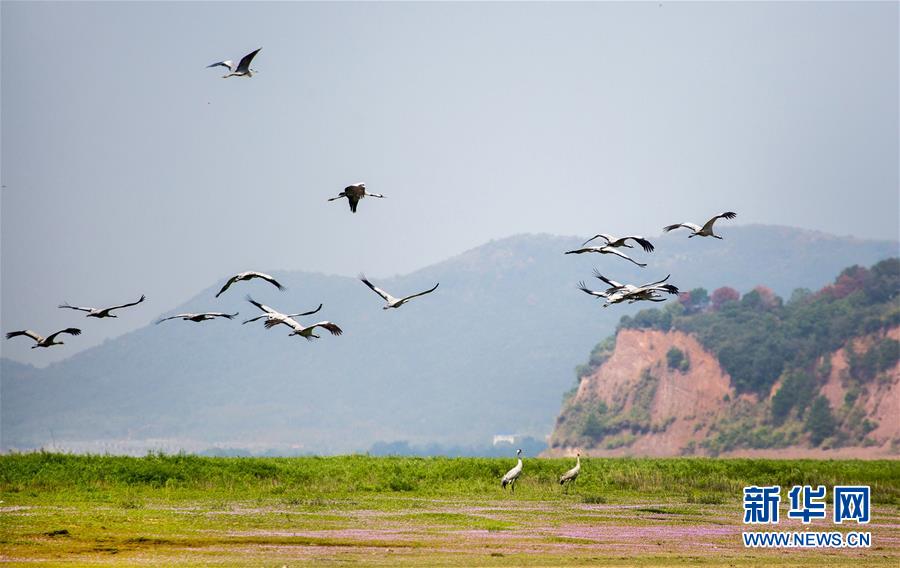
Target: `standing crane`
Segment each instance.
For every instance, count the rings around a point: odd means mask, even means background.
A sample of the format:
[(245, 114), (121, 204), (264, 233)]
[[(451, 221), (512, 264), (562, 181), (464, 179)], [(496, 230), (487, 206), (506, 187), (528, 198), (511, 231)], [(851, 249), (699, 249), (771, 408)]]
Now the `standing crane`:
[(690, 222), (686, 222), (667, 226), (663, 229), (666, 233), (679, 228), (689, 228), (693, 233), (687, 238), (691, 238), (695, 236), (712, 237), (719, 239), (723, 239), (723, 237), (713, 234), (713, 226), (716, 220), (720, 218), (729, 219), (735, 218), (737, 214), (729, 211), (713, 217), (706, 222), (702, 227)]
[(518, 461), (516, 465), (505, 474), (501, 480), (501, 487), (505, 489), (508, 484), (512, 492), (514, 492), (514, 486), (522, 471), (523, 467), (523, 463), (521, 457), (522, 449), (518, 449), (517, 452)]
[(574, 484), (580, 472), (581, 467), (580, 460), (580, 450), (576, 454), (577, 461), (575, 466), (563, 474), (559, 479), (559, 484), (565, 488), (569, 487), (565, 484)]

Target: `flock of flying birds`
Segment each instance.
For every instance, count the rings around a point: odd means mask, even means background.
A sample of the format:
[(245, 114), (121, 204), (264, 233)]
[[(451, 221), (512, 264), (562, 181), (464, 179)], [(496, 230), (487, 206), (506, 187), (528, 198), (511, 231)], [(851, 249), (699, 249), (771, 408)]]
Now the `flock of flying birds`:
[[(605, 300), (603, 307), (622, 302), (632, 303), (642, 301), (665, 302), (664, 294), (676, 295), (680, 292), (676, 286), (666, 283), (670, 275), (660, 280), (639, 286), (620, 283), (606, 277), (595, 269), (594, 276), (609, 286), (604, 290), (591, 290), (581, 281), (578, 288), (588, 294)], [(325, 320), (305, 326), (295, 319), (312, 315), (322, 310), (323, 304), (310, 311), (288, 314), (256, 301), (249, 294), (245, 299), (263, 313), (244, 321), (243, 325), (265, 318), (264, 325), (267, 330), (283, 324), (292, 330), (289, 336), (300, 336), (310, 340), (321, 337), (313, 332), (317, 328), (323, 328), (336, 337), (344, 332), (336, 323)], [(615, 255), (642, 267), (648, 266), (633, 259), (618, 249), (635, 247), (627, 242), (632, 241), (649, 253), (655, 248), (646, 238), (639, 236), (614, 237), (608, 234), (598, 234), (583, 243), (581, 248), (565, 252), (569, 254), (597, 253)], [(19, 336), (30, 337), (35, 343), (31, 348), (46, 347), (65, 344), (57, 339), (61, 334), (80, 335), (81, 329), (69, 327), (44, 337), (31, 330), (7, 332), (7, 339)], [(723, 239), (713, 232), (714, 223), (720, 218), (733, 219), (737, 214), (729, 211), (713, 217), (702, 226), (689, 222), (675, 224), (664, 227), (664, 233), (683, 227), (691, 231), (689, 238), (697, 236)], [(252, 77), (256, 71), (249, 66), (261, 47), (243, 57), (236, 66), (230, 59), (214, 63), (207, 68), (224, 67), (229, 71), (223, 78), (238, 77)], [(413, 299), (434, 292), (440, 284), (418, 293), (398, 298), (377, 287), (361, 274), (360, 280), (387, 303), (382, 309), (398, 308)], [(73, 306), (65, 302), (57, 307), (85, 312), (86, 316), (100, 319), (119, 317), (111, 312), (143, 303), (147, 298), (143, 295), (136, 301), (104, 308)], [(328, 202), (346, 198), (352, 213), (356, 213), (360, 200), (366, 197), (385, 198), (382, 194), (368, 193), (364, 183), (357, 183), (347, 187)], [(217, 298), (238, 282), (261, 279), (283, 291), (285, 287), (270, 275), (255, 271), (246, 271), (232, 276), (215, 296)], [(239, 313), (210, 312), (182, 313), (160, 319), (156, 323), (177, 319), (195, 322), (201, 322), (219, 318), (234, 319)], [(509, 486), (514, 491), (515, 482), (522, 473), (523, 466), (520, 448), (517, 452), (518, 462), (501, 480), (502, 488)], [(561, 485), (574, 482), (580, 473), (580, 453), (576, 453), (578, 463), (558, 479)], [(601, 246), (585, 246), (598, 238), (606, 242)]]
[[(588, 294), (606, 300), (603, 307), (622, 302), (634, 303), (640, 301), (662, 302), (666, 300), (662, 294), (678, 295), (679, 290), (676, 286), (665, 283), (671, 275), (655, 282), (637, 286), (630, 284), (621, 284), (602, 275), (598, 270), (594, 268), (594, 276), (610, 286), (605, 290), (601, 291), (590, 290), (583, 282), (579, 282), (578, 288)], [(565, 252), (565, 254), (579, 254), (588, 253), (611, 254), (625, 259), (641, 267), (648, 265), (635, 261), (617, 248), (635, 248), (627, 241), (634, 241), (646, 252), (653, 252), (655, 247), (645, 237), (632, 235), (617, 237), (607, 234), (597, 234), (583, 243), (581, 248)], [(702, 226), (690, 222), (686, 222), (669, 225), (663, 228), (664, 233), (681, 228), (689, 229), (691, 233), (688, 238), (697, 236), (724, 239), (713, 231), (714, 224), (719, 218), (730, 219), (736, 218), (736, 213), (729, 211), (711, 218)], [(523, 472), (522, 449), (517, 449), (517, 464), (501, 478), (501, 488), (509, 487), (514, 492), (515, 483)], [(563, 486), (574, 483), (581, 472), (580, 452), (576, 452), (576, 465), (559, 477), (559, 484)], [(605, 245), (586, 247), (588, 243), (599, 238), (606, 241)]]

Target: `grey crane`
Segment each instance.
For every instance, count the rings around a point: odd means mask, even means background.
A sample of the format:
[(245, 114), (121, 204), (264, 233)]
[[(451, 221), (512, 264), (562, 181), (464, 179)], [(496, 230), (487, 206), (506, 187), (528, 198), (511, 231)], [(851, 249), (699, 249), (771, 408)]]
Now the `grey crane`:
[(576, 454), (577, 461), (575, 466), (569, 470), (564, 473), (559, 479), (559, 484), (567, 488), (568, 486), (565, 484), (574, 484), (576, 480), (580, 473), (581, 468), (580, 459), (580, 451), (577, 451)]
[(523, 453), (522, 449), (518, 449), (517, 454), (518, 460), (517, 464), (504, 475), (501, 480), (501, 487), (505, 489), (508, 484), (512, 492), (514, 492), (514, 486), (522, 471), (523, 467), (523, 463), (520, 455)]
[(77, 328), (67, 328), (56, 332), (46, 337), (41, 336), (32, 330), (13, 331), (6, 334), (7, 340), (19, 336), (26, 336), (34, 340), (37, 343), (31, 347), (32, 349), (40, 347), (45, 348), (57, 345), (63, 345), (64, 341), (55, 341), (56, 337), (63, 333), (76, 336), (81, 334), (81, 330)]
[(65, 308), (80, 311), (88, 312), (85, 317), (105, 318), (109, 317), (116, 318), (119, 316), (111, 314), (112, 311), (137, 305), (145, 301), (146, 297), (143, 294), (140, 299), (134, 302), (124, 304), (105, 308), (82, 307), (69, 305), (67, 302), (58, 306), (60, 308)]

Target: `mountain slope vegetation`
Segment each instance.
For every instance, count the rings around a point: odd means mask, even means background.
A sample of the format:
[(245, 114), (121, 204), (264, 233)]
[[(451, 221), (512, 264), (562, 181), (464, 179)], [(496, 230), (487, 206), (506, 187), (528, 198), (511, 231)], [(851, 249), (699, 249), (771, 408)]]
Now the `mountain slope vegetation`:
[[(662, 309), (644, 310), (621, 319), (618, 334), (595, 346), (588, 364), (579, 369), (579, 381), (591, 383), (571, 392), (560, 417), (553, 441), (554, 446), (584, 445), (608, 450), (633, 447), (640, 436), (650, 435), (666, 441), (665, 452), (716, 454), (741, 449), (764, 449), (800, 446), (811, 448), (880, 447), (887, 453), (900, 451), (900, 430), (895, 416), (900, 400), (900, 262), (893, 257), (866, 268), (856, 265), (844, 269), (832, 283), (814, 293), (806, 289), (796, 289), (787, 302), (762, 285), (742, 295), (726, 286), (709, 293), (703, 288), (692, 289)], [(668, 384), (697, 398), (688, 401), (703, 407), (700, 412), (668, 410), (661, 394)], [(662, 434), (676, 422), (691, 422), (693, 430), (683, 435), (679, 446)], [(630, 346), (634, 348), (629, 369), (619, 361), (603, 370), (605, 364)]]

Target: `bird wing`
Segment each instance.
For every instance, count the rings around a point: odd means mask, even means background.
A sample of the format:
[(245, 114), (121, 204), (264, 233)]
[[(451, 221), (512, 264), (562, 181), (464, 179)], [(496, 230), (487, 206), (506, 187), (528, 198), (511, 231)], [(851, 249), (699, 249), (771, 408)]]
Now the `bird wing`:
[(577, 249), (565, 252), (564, 254), (580, 254), (590, 252), (600, 252), (600, 247), (584, 247), (586, 248)]
[(109, 312), (114, 310), (132, 306), (136, 305), (145, 301), (146, 297), (143, 294), (140, 299), (134, 302), (115, 306), (107, 308), (103, 311)]
[(223, 317), (228, 319), (232, 319), (240, 314), (238, 313), (230, 314), (226, 313), (216, 312), (208, 312), (201, 314), (195, 314), (200, 315), (212, 317)]
[(311, 325), (307, 328), (310, 329), (317, 327), (321, 327), (329, 331), (333, 335), (338, 336), (342, 334), (343, 332), (341, 328), (335, 324), (329, 321), (322, 321)]
[(238, 65), (236, 70), (244, 72), (248, 71), (252, 60), (261, 49), (260, 47), (254, 51), (244, 56), (240, 61)]
[(404, 302), (416, 297), (422, 296), (430, 293), (434, 291), (439, 286), (439, 282), (435, 286), (428, 290), (411, 295), (406, 297), (402, 299)]
[(216, 295), (215, 297), (218, 297), (228, 289), (231, 285), (237, 281), (240, 275), (236, 275), (229, 278), (229, 279), (222, 288)]
[(502, 482), (508, 482), (518, 477), (522, 470), (522, 463), (520, 462), (505, 474), (502, 479)]
[(285, 289), (275, 278), (267, 274), (255, 271), (247, 272), (250, 278), (259, 278), (263, 279), (272, 284), (278, 289), (282, 291)]
[(580, 281), (577, 288), (588, 294), (594, 296), (602, 298), (607, 298), (608, 294), (600, 291), (596, 291), (588, 289), (583, 281)]
[(713, 217), (701, 228), (705, 231), (711, 231), (714, 224), (717, 219), (721, 218), (728, 219), (732, 219), (736, 217), (736, 213), (730, 211)]
[(42, 341), (44, 338), (35, 332), (31, 330), (22, 330), (20, 331), (16, 331), (10, 332), (6, 334), (6, 338), (10, 339), (17, 336), (26, 336), (38, 342)]
[[(277, 311), (267, 306), (256, 301), (248, 294), (245, 298), (246, 300), (267, 314), (271, 314), (278, 313)], [(253, 321), (252, 319), (247, 321)]]
[(311, 315), (316, 313), (322, 309), (323, 305), (323, 304), (319, 303), (321, 304), (314, 310), (302, 313), (293, 314), (289, 314), (288, 317), (299, 317)]
[(225, 60), (208, 65), (207, 68), (212, 68), (217, 66), (221, 66), (225, 67), (230, 70), (228, 71), (232, 71), (234, 70), (233, 61), (229, 60)]
[(665, 278), (655, 282), (641, 285), (640, 288), (644, 288), (653, 287), (662, 284), (667, 281), (670, 277), (672, 275), (668, 274)]
[(616, 281), (609, 279), (605, 277), (595, 268), (593, 273), (595, 277), (601, 280), (610, 286), (614, 288), (623, 288), (624, 285)]
[(597, 234), (589, 239), (583, 243), (582, 242), (582, 246), (585, 246), (587, 243), (592, 241), (598, 238), (602, 238), (605, 239), (607, 244), (611, 243), (612, 242), (612, 238), (610, 235), (606, 234)]
[(357, 210), (358, 204), (361, 197), (351, 193), (348, 197), (348, 202), (352, 213), (355, 213)]
[(648, 240), (641, 236), (625, 236), (620, 239), (616, 242), (621, 242), (623, 243), (629, 239), (633, 240), (637, 243), (643, 248), (645, 252), (652, 252), (654, 249), (654, 247)]
[(630, 257), (624, 253), (623, 253), (612, 247), (603, 247), (602, 252), (615, 255), (625, 259), (639, 266), (644, 267), (646, 266), (646, 264), (638, 262), (634, 260)]
[(693, 223), (687, 222), (676, 224), (667, 226), (663, 228), (664, 232), (668, 232), (682, 227), (690, 229), (695, 232), (699, 232), (701, 229), (701, 227)]
[(563, 474), (560, 478), (560, 483), (571, 480), (577, 476), (579, 472), (579, 467), (575, 466)]
[(77, 328), (67, 328), (56, 332), (47, 337), (46, 340), (52, 343), (56, 336), (63, 333), (72, 335), (76, 336), (81, 334), (81, 330)]
[(198, 314), (190, 313), (182, 313), (180, 314), (176, 314), (168, 317), (162, 318), (154, 323), (158, 324), (168, 320), (175, 319), (188, 318), (196, 316)]
[(377, 287), (367, 280), (364, 274), (360, 274), (359, 279), (366, 285), (377, 294), (382, 297), (385, 301), (390, 302), (392, 297), (388, 293)]
[(66, 308), (81, 311), (89, 312), (93, 311), (93, 308), (87, 307), (81, 307), (69, 305), (66, 301), (66, 303), (59, 305), (58, 304), (58, 308)]
[(242, 322), (242, 325), (256, 321), (260, 319), (268, 317), (268, 314), (263, 314), (256, 317), (246, 320)]

